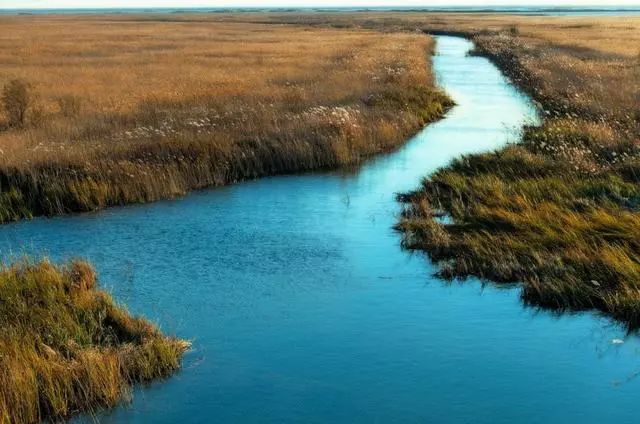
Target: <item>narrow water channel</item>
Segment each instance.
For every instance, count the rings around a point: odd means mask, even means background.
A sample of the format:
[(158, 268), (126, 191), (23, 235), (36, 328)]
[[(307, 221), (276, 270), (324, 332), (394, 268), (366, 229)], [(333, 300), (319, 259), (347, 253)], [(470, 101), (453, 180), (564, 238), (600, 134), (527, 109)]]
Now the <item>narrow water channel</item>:
[(402, 251), (392, 227), (399, 209), (393, 194), (416, 186), (422, 177), (463, 153), (491, 150), (518, 138), (517, 129), (526, 121), (536, 120), (530, 100), (519, 94), (487, 59), (466, 56), (472, 44), (460, 38), (438, 36), (434, 67), (439, 83), (459, 104), (443, 120), (426, 128), (397, 152), (370, 161), (355, 173), (320, 173), (269, 178), (195, 193), (179, 200), (107, 210), (98, 213), (17, 223), (0, 227), (2, 255), (45, 252), (55, 259), (78, 255), (95, 262), (103, 283), (133, 311), (155, 319), (166, 331), (194, 341), (194, 351), (187, 355), (184, 369), (173, 378), (136, 390), (132, 404), (101, 414), (102, 422), (326, 422), (571, 423), (634, 422), (640, 409), (637, 399), (640, 382), (632, 376), (640, 369), (637, 338), (624, 338), (624, 329), (592, 314), (555, 316), (522, 307), (516, 289), (482, 285), (476, 280), (450, 285), (433, 277), (434, 267), (423, 256)]

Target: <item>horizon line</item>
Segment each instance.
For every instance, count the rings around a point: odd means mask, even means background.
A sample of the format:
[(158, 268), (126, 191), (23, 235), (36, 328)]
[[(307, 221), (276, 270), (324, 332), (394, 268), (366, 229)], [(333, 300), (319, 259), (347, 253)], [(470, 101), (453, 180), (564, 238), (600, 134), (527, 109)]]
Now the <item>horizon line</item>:
[(194, 10), (198, 9), (221, 10), (229, 9), (233, 10), (282, 9), (292, 10), (309, 9), (337, 10), (344, 9), (364, 10), (371, 9), (400, 9), (431, 10), (435, 9), (446, 10), (472, 9), (479, 10), (506, 9), (516, 10), (520, 9), (557, 10), (567, 9), (600, 10), (640, 10), (640, 4), (634, 5), (622, 4), (612, 5), (608, 4), (594, 5), (590, 4), (580, 5), (550, 5), (533, 3), (525, 5), (509, 5), (499, 4), (475, 5), (471, 4), (465, 5), (381, 5), (327, 6), (317, 5), (299, 6), (291, 5), (287, 6), (281, 5), (249, 6), (135, 6), (118, 7), (114, 6), (75, 7), (71, 6), (49, 7), (4, 7), (0, 6), (0, 10), (21, 10), (26, 11), (35, 10), (117, 10)]

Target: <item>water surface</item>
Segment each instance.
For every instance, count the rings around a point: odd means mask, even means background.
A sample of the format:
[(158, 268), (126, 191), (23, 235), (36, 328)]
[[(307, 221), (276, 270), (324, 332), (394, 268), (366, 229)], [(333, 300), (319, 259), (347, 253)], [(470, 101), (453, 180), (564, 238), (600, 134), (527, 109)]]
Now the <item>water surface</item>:
[(185, 357), (185, 369), (170, 379), (136, 391), (133, 403), (101, 415), (102, 422), (320, 422), (575, 423), (634, 422), (640, 409), (637, 399), (640, 383), (632, 377), (639, 368), (636, 337), (615, 345), (612, 340), (625, 337), (622, 328), (591, 314), (557, 316), (521, 307), (517, 288), (484, 287), (476, 280), (451, 286), (433, 277), (434, 267), (421, 255), (401, 251), (398, 236), (391, 230), (399, 209), (393, 193), (416, 187), (421, 177), (463, 153), (490, 150), (516, 139), (519, 125), (536, 117), (530, 101), (515, 90), (491, 63), (482, 58), (465, 56), (471, 43), (455, 37), (439, 37), (434, 66), (440, 85), (459, 103), (445, 119), (425, 129), (395, 153), (370, 161), (355, 173), (323, 173), (269, 178), (191, 194), (183, 199), (53, 219), (40, 219), (0, 227), (0, 246), (4, 255), (47, 252), (56, 259), (79, 255), (95, 262), (103, 283), (133, 311), (155, 319), (164, 330), (194, 341), (194, 350)]

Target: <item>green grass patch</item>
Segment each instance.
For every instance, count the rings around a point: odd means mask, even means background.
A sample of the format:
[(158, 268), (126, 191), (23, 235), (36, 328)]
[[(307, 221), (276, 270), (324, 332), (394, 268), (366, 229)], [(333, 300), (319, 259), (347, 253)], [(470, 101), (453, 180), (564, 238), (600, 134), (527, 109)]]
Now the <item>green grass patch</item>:
[(92, 268), (85, 262), (75, 261), (58, 267), (45, 260), (36, 263), (27, 259), (0, 269), (0, 423), (37, 423), (45, 420), (58, 421), (75, 413), (93, 411), (98, 408), (110, 407), (129, 397), (132, 384), (167, 376), (180, 366), (182, 356), (190, 344), (182, 340), (165, 336), (153, 325), (144, 319), (132, 316), (105, 292), (96, 288), (96, 277)]
[[(631, 328), (640, 327), (640, 221), (637, 215), (637, 201), (640, 197), (640, 186), (627, 175), (630, 164), (611, 166), (600, 172), (585, 171), (569, 161), (534, 152), (522, 146), (510, 146), (500, 151), (463, 157), (424, 180), (420, 190), (399, 196), (406, 203), (403, 215), (397, 226), (404, 234), (404, 244), (407, 248), (424, 250), (441, 265), (440, 275), (449, 278), (474, 276), (498, 282), (523, 282), (522, 298), (527, 304), (561, 310), (599, 310), (625, 323)], [(540, 129), (530, 129), (525, 137), (525, 146), (532, 134), (539, 135)], [(446, 225), (436, 217), (449, 214), (452, 222)]]

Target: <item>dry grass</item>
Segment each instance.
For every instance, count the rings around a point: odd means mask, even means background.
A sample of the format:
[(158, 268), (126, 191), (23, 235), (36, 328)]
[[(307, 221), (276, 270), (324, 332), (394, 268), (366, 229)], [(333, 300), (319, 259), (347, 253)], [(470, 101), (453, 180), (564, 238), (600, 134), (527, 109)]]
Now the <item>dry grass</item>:
[[(640, 187), (637, 181), (626, 179), (616, 173), (602, 172), (588, 176), (575, 170), (571, 164), (539, 154), (535, 154), (520, 146), (513, 146), (498, 152), (466, 157), (439, 171), (426, 180), (420, 190), (400, 197), (407, 205), (398, 228), (403, 231), (405, 247), (426, 250), (433, 259), (441, 263), (441, 276), (452, 278), (473, 275), (499, 282), (523, 282), (523, 298), (528, 304), (556, 309), (598, 309), (628, 324), (631, 329), (640, 326), (640, 221), (637, 209), (640, 202)], [(443, 214), (450, 215), (452, 223), (444, 224), (436, 218)]]
[[(280, 23), (340, 28), (381, 30), (385, 32), (419, 31), (423, 30), (438, 31), (450, 31), (469, 35), (507, 32), (511, 33), (516, 27), (518, 36), (539, 40), (544, 40), (557, 46), (584, 48), (599, 51), (607, 55), (616, 54), (629, 57), (635, 57), (639, 54), (640, 34), (637, 30), (640, 25), (640, 16), (616, 17), (566, 17), (465, 13), (379, 12), (363, 12), (359, 13), (324, 13), (302, 14), (298, 13), (222, 14), (201, 18), (214, 21), (233, 22)], [(184, 16), (177, 15), (167, 18), (173, 20), (183, 20)]]
[[(625, 323), (632, 329), (640, 327), (640, 222), (638, 215), (640, 203), (640, 58), (637, 51), (640, 23), (638, 18), (613, 19), (468, 16), (421, 16), (417, 14), (374, 22), (371, 18), (364, 26), (409, 29), (416, 26), (424, 30), (460, 33), (475, 40), (476, 53), (490, 57), (524, 90), (538, 102), (545, 119), (541, 127), (526, 129), (522, 144), (491, 153), (462, 158), (425, 180), (421, 189), (399, 197), (408, 204), (398, 227), (405, 235), (404, 246), (425, 250), (442, 265), (441, 274), (450, 278), (474, 275), (500, 282), (523, 281), (522, 298), (528, 304), (556, 309), (597, 309)], [(452, 223), (444, 223), (437, 218), (445, 214), (452, 218)]]
[(55, 266), (46, 261), (35, 262), (24, 260), (0, 269), (0, 383), (0, 423), (37, 423), (46, 420), (56, 422), (72, 414), (111, 406), (130, 395), (131, 384), (166, 376), (179, 367), (181, 358), (188, 346), (187, 342), (162, 335), (155, 326), (140, 318), (133, 317), (121, 307), (115, 304), (109, 295), (95, 287), (96, 277), (91, 267), (83, 262), (72, 262), (64, 266)]
[[(640, 199), (640, 17), (533, 17), (500, 15), (395, 13), (391, 14), (290, 15), (241, 17), (227, 16), (220, 19), (300, 23), (323, 27), (364, 28), (385, 31), (428, 31), (462, 35), (473, 39), (477, 47), (475, 53), (489, 57), (522, 89), (535, 98), (545, 119), (540, 128), (526, 128), (522, 143), (493, 153), (464, 157), (426, 179), (418, 191), (399, 196), (407, 205), (398, 227), (404, 234), (404, 246), (424, 250), (442, 265), (441, 275), (451, 278), (474, 275), (500, 282), (523, 282), (522, 298), (530, 305), (555, 309), (596, 309), (625, 323), (632, 329), (640, 327)], [(449, 214), (451, 221), (438, 218)]]
[(358, 163), (365, 156), (393, 149), (424, 124), (440, 117), (450, 102), (434, 87), (429, 67), (432, 44), (428, 37), (412, 34), (381, 34), (372, 32), (241, 23), (208, 22), (200, 16), (162, 16), (2, 17), (0, 40), (0, 83), (19, 78), (31, 85), (34, 98), (24, 128), (6, 128), (0, 135), (0, 222), (32, 216), (91, 210), (111, 205), (150, 201), (182, 194), (188, 190), (266, 175)]
[(478, 52), (495, 60), (511, 78), (543, 105), (549, 117), (578, 115), (583, 118), (600, 121), (606, 129), (612, 128), (621, 132), (615, 136), (638, 141), (640, 112), (640, 17), (546, 17), (505, 15), (417, 13), (351, 13), (347, 14), (312, 14), (228, 15), (215, 18), (224, 21), (243, 21), (302, 24), (318, 27), (333, 27), (377, 30), (387, 32), (411, 32), (420, 31), (454, 33), (473, 38), (478, 46)]

